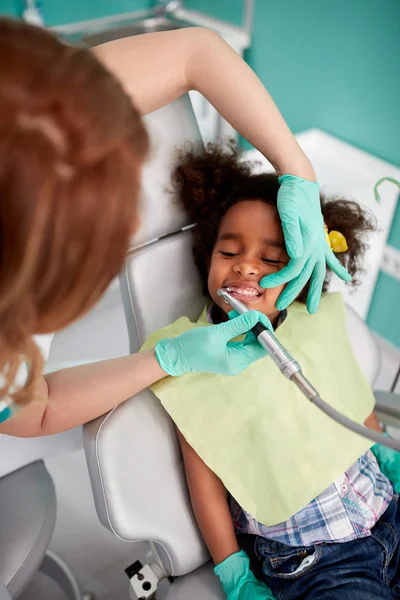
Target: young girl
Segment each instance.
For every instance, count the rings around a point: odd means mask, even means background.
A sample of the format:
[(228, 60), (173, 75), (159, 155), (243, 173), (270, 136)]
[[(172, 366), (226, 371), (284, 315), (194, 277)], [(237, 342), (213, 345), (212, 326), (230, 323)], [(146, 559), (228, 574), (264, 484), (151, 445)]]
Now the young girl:
[[(398, 534), (400, 530), (399, 500), (386, 476), (382, 473), (367, 440), (349, 432), (318, 411), (280, 374), (268, 356), (233, 380), (222, 375), (187, 374), (177, 383), (171, 378), (152, 387), (177, 425), (193, 508), (202, 533), (216, 566), (217, 573), (230, 600), (271, 598), (270, 589), (278, 599), (390, 599), (400, 594)], [(264, 290), (258, 285), (261, 278), (282, 269), (289, 262), (276, 203), (279, 186), (276, 175), (252, 173), (251, 165), (242, 162), (236, 152), (210, 145), (204, 153), (184, 152), (173, 179), (181, 203), (197, 225), (194, 229), (194, 258), (204, 285), (204, 292), (211, 302), (199, 323), (227, 321), (230, 308), (216, 293), (222, 286), (248, 306), (263, 313), (265, 322), (297, 359), (323, 398), (356, 420), (379, 430), (379, 425), (373, 413), (373, 397), (353, 355), (347, 337), (344, 304), (339, 294), (324, 294), (318, 314), (310, 317), (303, 305), (309, 291), (305, 288), (288, 311), (278, 311), (275, 304), (284, 286)], [(338, 199), (329, 201), (320, 197), (327, 233), (327, 242), (353, 277), (360, 271), (365, 248), (364, 235), (374, 229), (373, 220), (357, 203)], [(150, 337), (147, 346), (175, 335), (196, 326), (184, 318)], [(329, 271), (323, 289), (328, 288)]]

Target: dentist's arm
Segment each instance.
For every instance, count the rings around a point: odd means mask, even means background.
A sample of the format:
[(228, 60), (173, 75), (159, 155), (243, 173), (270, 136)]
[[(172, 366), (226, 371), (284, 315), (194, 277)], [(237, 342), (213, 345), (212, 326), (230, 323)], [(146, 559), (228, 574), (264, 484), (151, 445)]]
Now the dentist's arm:
[(0, 424), (0, 433), (21, 437), (35, 437), (62, 432), (89, 421), (107, 412), (125, 400), (166, 376), (156, 359), (154, 351), (150, 350), (132, 355), (65, 369), (48, 374), (41, 378), (36, 395), (38, 399), (32, 401), (23, 407), (11, 418)]
[(142, 114), (147, 114), (167, 104), (189, 90), (197, 90), (208, 99), (223, 117), (273, 164), (278, 173), (290, 173), (309, 180), (315, 180), (315, 174), (310, 162), (299, 146), (293, 135), (268, 92), (253, 71), (218, 34), (204, 28), (187, 28), (179, 30), (141, 35), (109, 42), (92, 49), (105, 66), (116, 75)]
[(326, 243), (320, 204), (319, 189), (311, 163), (298, 144), (271, 97), (256, 75), (228, 44), (214, 32), (200, 28), (187, 28), (179, 30), (149, 34), (116, 40), (97, 47), (93, 51), (106, 67), (116, 75), (142, 113), (146, 114), (170, 102), (189, 90), (197, 90), (205, 96), (224, 118), (268, 159), (281, 177), (277, 203), (285, 238), (286, 247), (291, 260), (282, 271), (262, 279), (260, 283), (261, 287), (272, 287), (288, 283), (279, 300), (278, 309), (283, 310), (296, 298), (307, 282), (311, 280), (307, 303), (308, 312), (314, 313), (318, 307), (326, 271), (326, 263), (343, 280), (350, 281), (350, 276)]
[(256, 341), (246, 345), (242, 342), (229, 341), (251, 330), (262, 317), (257, 311), (250, 311), (242, 315), (219, 325), (197, 327), (187, 331), (175, 338), (162, 340), (156, 344), (155, 348), (133, 355), (75, 367), (51, 373), (41, 378), (36, 394), (37, 399), (23, 406), (12, 416), (0, 424), (0, 433), (21, 437), (34, 437), (58, 433), (85, 423), (103, 414), (167, 375), (178, 376), (187, 372), (207, 372), (234, 375), (245, 369), (256, 360), (265, 356), (265, 352)]

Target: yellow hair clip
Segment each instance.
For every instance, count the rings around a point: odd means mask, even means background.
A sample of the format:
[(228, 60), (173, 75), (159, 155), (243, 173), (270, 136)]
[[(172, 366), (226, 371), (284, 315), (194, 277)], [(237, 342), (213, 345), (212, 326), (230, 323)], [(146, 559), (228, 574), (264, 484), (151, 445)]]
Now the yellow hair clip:
[(345, 236), (341, 233), (337, 231), (333, 230), (330, 232), (328, 232), (328, 227), (324, 222), (324, 227), (326, 238), (327, 243), (334, 253), (347, 252), (348, 248), (347, 242)]

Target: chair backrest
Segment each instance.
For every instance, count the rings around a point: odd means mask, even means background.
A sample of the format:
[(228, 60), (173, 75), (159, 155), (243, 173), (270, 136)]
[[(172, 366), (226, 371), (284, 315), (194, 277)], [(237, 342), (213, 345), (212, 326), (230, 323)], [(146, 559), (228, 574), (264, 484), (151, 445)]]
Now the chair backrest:
[(132, 239), (132, 247), (136, 248), (176, 231), (189, 224), (187, 216), (175, 201), (171, 191), (171, 173), (176, 160), (176, 151), (191, 142), (197, 145), (202, 143), (199, 131), (188, 95), (184, 95), (170, 104), (148, 115), (144, 119), (150, 138), (150, 155), (143, 169), (139, 205), (140, 228)]
[[(209, 558), (193, 517), (182, 467), (181, 457), (173, 425), (158, 401), (148, 389), (107, 414), (84, 427), (84, 441), (95, 502), (101, 522), (121, 538), (128, 541), (150, 540), (156, 542), (164, 564), (172, 575), (182, 575), (194, 570)], [(121, 287), (131, 342), (131, 350), (136, 351), (150, 333), (184, 315), (196, 319), (204, 305), (198, 277), (191, 254), (191, 232), (187, 229), (152, 242), (141, 231), (138, 238), (143, 246), (131, 252), (121, 279)], [(371, 384), (376, 376), (378, 361), (376, 348), (365, 325), (353, 312), (349, 312), (349, 330), (355, 352)], [(152, 207), (155, 222), (147, 212), (141, 221), (150, 237), (159, 236), (162, 229), (159, 219), (166, 215), (173, 200), (165, 193), (158, 196), (163, 206)], [(167, 235), (186, 222), (174, 205), (174, 219), (167, 219)], [(168, 179), (165, 172), (158, 182), (165, 189)], [(186, 131), (186, 140), (198, 135), (195, 131)], [(181, 103), (180, 110), (187, 111), (188, 105)], [(146, 177), (153, 179), (149, 165)]]
[[(134, 541), (146, 539), (157, 543), (159, 552), (168, 571), (174, 575), (186, 574), (201, 565), (209, 558), (194, 520), (187, 492), (180, 453), (173, 424), (150, 390), (145, 390), (107, 415), (87, 425), (84, 430), (85, 446), (96, 506), (101, 522), (122, 539)], [(132, 254), (125, 268), (123, 292), (126, 314), (130, 311), (132, 348), (142, 343), (151, 332), (183, 315), (196, 320), (204, 305), (200, 285), (191, 254), (191, 233), (186, 231), (165, 238)]]
[[(143, 539), (155, 541), (166, 566), (171, 573), (177, 575), (189, 572), (207, 560), (208, 555), (194, 520), (181, 467), (181, 460), (173, 425), (151, 392), (147, 389), (115, 410), (84, 427), (85, 447), (96, 507), (102, 523), (122, 539), (133, 541)], [(191, 235), (189, 230), (173, 235), (189, 225), (187, 217), (179, 207), (170, 191), (171, 172), (176, 158), (176, 150), (189, 141), (199, 144), (201, 140), (189, 98), (184, 96), (167, 106), (147, 116), (145, 120), (151, 137), (150, 159), (143, 172), (140, 206), (140, 228), (132, 241), (132, 250), (120, 279), (122, 295), (130, 338), (131, 351), (136, 352), (149, 333), (185, 314), (196, 319), (203, 305), (197, 273), (191, 258)]]

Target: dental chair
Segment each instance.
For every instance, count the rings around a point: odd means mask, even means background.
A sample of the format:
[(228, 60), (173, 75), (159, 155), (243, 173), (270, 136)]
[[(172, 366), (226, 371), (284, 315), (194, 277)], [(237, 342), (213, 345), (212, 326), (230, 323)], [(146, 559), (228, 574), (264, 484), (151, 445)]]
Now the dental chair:
[[(192, 512), (178, 443), (173, 423), (151, 390), (144, 390), (117, 408), (84, 427), (84, 443), (96, 508), (102, 524), (123, 540), (133, 542), (149, 540), (156, 556), (154, 570), (159, 576), (172, 576), (173, 580), (165, 598), (169, 600), (222, 600), (226, 597), (213, 571), (209, 555), (199, 532)], [(141, 211), (141, 226), (121, 277), (121, 288), (132, 352), (136, 352), (150, 333), (184, 315), (196, 320), (205, 304), (197, 272), (191, 257), (191, 232), (186, 219), (167, 190), (174, 159), (175, 146), (181, 147), (187, 140), (199, 141), (199, 135), (188, 98), (183, 97), (146, 118), (153, 142), (154, 153), (144, 172)], [(380, 366), (379, 351), (365, 325), (350, 308), (348, 314), (348, 328), (354, 351), (372, 387)], [(157, 587), (142, 574), (136, 582), (135, 592), (139, 598), (152, 598)], [(393, 419), (400, 415), (393, 398)], [(385, 410), (385, 399), (381, 399), (381, 407)]]
[(48, 549), (54, 528), (56, 516), (56, 496), (53, 482), (41, 459), (0, 478), (0, 600), (19, 598), (25, 600), (31, 599), (30, 587), (37, 571), (56, 582), (67, 600), (83, 600), (84, 597), (74, 576), (63, 560)]

